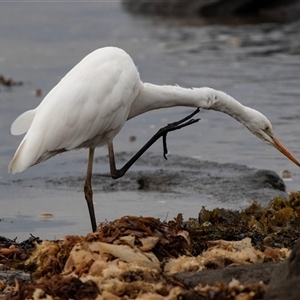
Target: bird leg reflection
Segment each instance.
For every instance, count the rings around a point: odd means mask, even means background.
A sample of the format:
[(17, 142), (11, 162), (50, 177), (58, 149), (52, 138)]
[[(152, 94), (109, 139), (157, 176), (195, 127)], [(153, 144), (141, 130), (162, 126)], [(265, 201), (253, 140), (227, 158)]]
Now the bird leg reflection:
[(116, 168), (114, 152), (113, 148), (113, 144), (111, 141), (108, 145), (108, 148), (110, 168), (112, 178), (115, 179), (122, 177), (128, 170), (146, 151), (148, 149), (160, 138), (163, 137), (163, 154), (166, 160), (166, 154), (168, 153), (166, 139), (168, 131), (169, 132), (177, 130), (190, 125), (199, 121), (201, 119), (193, 119), (191, 118), (201, 110), (198, 107), (193, 113), (182, 119), (176, 122), (171, 123), (164, 127), (159, 130), (140, 150), (120, 169)]
[(97, 227), (96, 225), (96, 221), (94, 209), (93, 200), (93, 193), (92, 186), (91, 182), (92, 178), (93, 160), (94, 156), (94, 148), (89, 148), (89, 155), (88, 159), (87, 170), (84, 188), (85, 199), (86, 199), (90, 216), (91, 223), (93, 232), (95, 232)]

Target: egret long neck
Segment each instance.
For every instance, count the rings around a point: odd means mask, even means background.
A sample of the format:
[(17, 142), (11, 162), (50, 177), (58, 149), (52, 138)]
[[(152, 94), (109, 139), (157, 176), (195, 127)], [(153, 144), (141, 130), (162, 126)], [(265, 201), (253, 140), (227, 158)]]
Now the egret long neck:
[(166, 86), (168, 85), (161, 86), (148, 83), (142, 83), (139, 93), (137, 97), (132, 106), (128, 119), (132, 118), (136, 116), (152, 110), (163, 108), (167, 108), (179, 106), (196, 107), (206, 108), (208, 102), (199, 100), (199, 93), (194, 89), (188, 89), (177, 86)]
[(136, 116), (155, 109), (166, 108), (178, 106), (197, 107), (204, 109), (210, 109), (223, 112), (243, 123), (247, 115), (245, 112), (246, 107), (227, 94), (223, 92), (206, 87), (202, 88), (196, 88), (190, 89), (177, 86), (160, 86), (148, 83), (142, 83), (140, 91), (132, 106), (128, 119), (132, 118)]

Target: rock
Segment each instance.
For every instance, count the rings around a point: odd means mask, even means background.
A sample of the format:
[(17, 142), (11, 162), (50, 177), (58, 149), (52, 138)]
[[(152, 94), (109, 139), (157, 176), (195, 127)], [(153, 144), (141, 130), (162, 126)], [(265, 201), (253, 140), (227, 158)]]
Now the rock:
[[(230, 205), (236, 205), (238, 209), (245, 207), (256, 201), (263, 205), (267, 204), (272, 199), (279, 196), (284, 198), (288, 198), (283, 180), (274, 171), (266, 170), (260, 170), (237, 164), (229, 163), (222, 164), (214, 162), (200, 160), (183, 156), (171, 155), (167, 161), (162, 156), (149, 153), (145, 153), (136, 163), (134, 167), (123, 177), (116, 180), (111, 179), (110, 174), (103, 174), (97, 173), (93, 174), (93, 187), (95, 192), (108, 192), (121, 191), (125, 192), (134, 191), (144, 191), (148, 193), (154, 192), (167, 193), (189, 197), (194, 196), (201, 203), (202, 199), (212, 199), (216, 203), (222, 203)], [(27, 186), (31, 184), (30, 180), (34, 181), (35, 187), (39, 184), (48, 188), (64, 187), (81, 190), (84, 181), (84, 177), (70, 176), (59, 178), (53, 178), (41, 177), (28, 180), (15, 181), (15, 184), (19, 184)], [(129, 152), (116, 153), (116, 161), (121, 165), (130, 159), (133, 154)], [(95, 164), (100, 164), (107, 165), (108, 160), (107, 156), (100, 156), (95, 159)]]
[(253, 22), (254, 20), (262, 22), (291, 22), (299, 19), (300, 13), (300, 0), (272, 1), (239, 0), (198, 0), (182, 1), (172, 0), (150, 1), (123, 1), (123, 7), (129, 11), (135, 13), (169, 16), (180, 16), (178, 17), (189, 16), (200, 17), (217, 23), (238, 21), (243, 22)]
[(300, 291), (300, 284), (299, 286), (300, 278), (300, 238), (295, 245), (289, 258), (285, 262), (280, 264), (278, 268), (276, 269), (272, 275), (268, 290), (264, 298), (264, 299), (269, 300), (286, 300), (284, 299), (294, 300), (299, 299)]
[(32, 282), (31, 278), (31, 274), (24, 272), (20, 270), (3, 270), (1, 271), (0, 272), (0, 280), (4, 280), (7, 284), (14, 284), (15, 282), (15, 280), (18, 280), (20, 282), (28, 282), (28, 283)]
[(217, 282), (222, 282), (228, 284), (232, 281), (233, 278), (237, 280), (242, 284), (245, 285), (256, 282), (263, 281), (264, 283), (268, 283), (270, 279), (273, 272), (275, 271), (279, 264), (272, 262), (267, 263), (248, 265), (243, 265), (232, 267), (228, 267), (223, 269), (211, 270), (206, 270), (198, 272), (184, 272), (173, 275), (174, 278), (181, 281), (183, 284), (189, 288), (193, 288), (200, 283), (203, 285), (212, 285)]
[[(235, 203), (241, 206), (241, 198), (246, 205), (251, 203), (255, 200), (262, 204), (267, 204), (273, 198), (279, 196), (286, 198), (285, 185), (283, 181), (274, 171), (266, 170), (259, 170), (242, 165), (230, 163), (221, 164), (216, 162), (204, 161), (188, 157), (173, 155), (166, 161), (161, 155), (156, 155), (149, 153), (145, 153), (136, 163), (141, 171), (130, 170), (124, 177), (114, 180), (102, 174), (94, 174), (94, 186), (97, 190), (112, 191), (125, 190), (143, 190), (149, 192), (175, 193), (194, 195), (201, 201), (202, 195), (224, 203)], [(116, 160), (121, 164), (127, 161), (133, 155), (124, 152), (116, 154)], [(107, 157), (100, 157), (95, 161), (106, 163)], [(66, 178), (60, 180), (70, 182), (73, 178)], [(83, 177), (79, 180), (83, 181)]]

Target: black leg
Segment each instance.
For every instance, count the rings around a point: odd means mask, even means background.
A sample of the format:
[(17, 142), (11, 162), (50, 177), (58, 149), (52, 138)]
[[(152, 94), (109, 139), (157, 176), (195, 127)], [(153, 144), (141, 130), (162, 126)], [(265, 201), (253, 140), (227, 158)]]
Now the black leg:
[(85, 183), (84, 188), (85, 199), (86, 199), (90, 216), (91, 223), (93, 232), (95, 232), (97, 227), (96, 225), (96, 221), (94, 209), (93, 200), (93, 193), (91, 181), (92, 177), (92, 172), (94, 153), (94, 148), (90, 148), (89, 150), (89, 154), (87, 167), (87, 171)]
[(108, 144), (109, 157), (111, 174), (112, 178), (116, 179), (122, 177), (128, 170), (137, 160), (148, 149), (160, 138), (163, 137), (163, 154), (166, 159), (167, 152), (168, 154), (167, 148), (166, 137), (168, 132), (174, 131), (198, 122), (201, 119), (193, 119), (191, 118), (201, 110), (198, 107), (193, 113), (182, 119), (176, 122), (168, 124), (168, 125), (162, 128), (142, 147), (120, 170), (116, 169), (114, 154), (113, 146), (112, 142)]
[(171, 131), (177, 130), (190, 125), (199, 121), (201, 119), (191, 119), (194, 115), (198, 113), (200, 110), (198, 107), (193, 113), (182, 119), (176, 122), (171, 123), (167, 125), (167, 126), (159, 130), (161, 130), (164, 132), (162, 136), (163, 140), (163, 155), (166, 160), (167, 160), (166, 154), (167, 155), (168, 154), (167, 145), (167, 141), (166, 136), (167, 138), (167, 133)]

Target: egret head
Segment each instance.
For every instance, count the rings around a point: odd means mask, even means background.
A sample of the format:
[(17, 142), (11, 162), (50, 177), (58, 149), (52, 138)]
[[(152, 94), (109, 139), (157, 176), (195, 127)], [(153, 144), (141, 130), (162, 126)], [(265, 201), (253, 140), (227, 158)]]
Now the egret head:
[(269, 120), (261, 113), (255, 110), (248, 108), (247, 107), (249, 119), (243, 124), (250, 130), (250, 131), (260, 139), (267, 143), (268, 144), (273, 146), (298, 166), (300, 167), (300, 164), (293, 154), (291, 154), (275, 136), (273, 132), (272, 126)]

